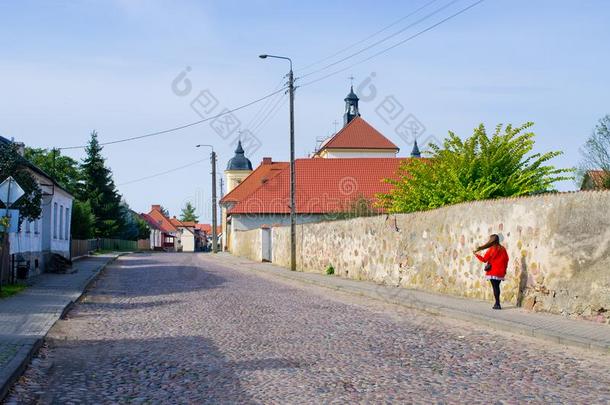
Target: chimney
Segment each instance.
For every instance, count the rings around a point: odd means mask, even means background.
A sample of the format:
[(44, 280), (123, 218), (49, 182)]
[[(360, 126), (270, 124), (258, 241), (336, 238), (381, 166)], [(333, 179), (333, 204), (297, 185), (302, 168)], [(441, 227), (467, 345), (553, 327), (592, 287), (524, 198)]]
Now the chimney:
[(161, 205), (152, 205), (151, 208), (152, 211), (160, 211), (161, 209)]
[(263, 157), (262, 164), (265, 165), (272, 164), (272, 158), (270, 157)]

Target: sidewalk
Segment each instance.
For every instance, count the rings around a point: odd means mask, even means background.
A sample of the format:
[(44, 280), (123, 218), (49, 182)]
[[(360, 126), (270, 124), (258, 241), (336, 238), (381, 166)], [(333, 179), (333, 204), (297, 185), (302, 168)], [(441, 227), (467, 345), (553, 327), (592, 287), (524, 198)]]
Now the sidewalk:
[(55, 274), (45, 273), (35, 278), (33, 285), (12, 297), (0, 300), (0, 400), (4, 398), (9, 388), (22, 373), (31, 358), (41, 345), (48, 331), (63, 314), (82, 294), (88, 285), (107, 264), (116, 258), (116, 254), (86, 257), (73, 263), (74, 272), (70, 274)]
[(564, 345), (578, 347), (610, 354), (610, 325), (581, 320), (575, 320), (548, 313), (537, 313), (514, 307), (506, 306), (500, 311), (491, 310), (491, 302), (482, 301), (376, 284), (372, 282), (352, 280), (334, 276), (329, 276), (315, 273), (293, 272), (269, 263), (259, 263), (225, 253), (220, 253), (215, 256), (209, 255), (210, 259), (232, 267), (251, 270), (295, 281), (302, 282), (364, 296), (385, 302), (425, 311), (433, 314), (485, 325), (492, 328), (529, 336)]

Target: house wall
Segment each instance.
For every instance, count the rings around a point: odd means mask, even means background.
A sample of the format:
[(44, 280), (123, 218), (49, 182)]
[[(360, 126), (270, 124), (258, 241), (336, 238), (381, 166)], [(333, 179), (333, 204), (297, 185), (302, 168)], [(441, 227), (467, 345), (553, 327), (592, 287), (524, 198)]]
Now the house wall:
[[(484, 278), (483, 265), (471, 255), (473, 249), (487, 240), (489, 234), (500, 233), (510, 258), (507, 278), (503, 284), (502, 301), (532, 309), (610, 323), (610, 195), (610, 191), (594, 191), (466, 203), (418, 213), (370, 217), (297, 226), (297, 266), (300, 271), (323, 273), (328, 264), (332, 264), (338, 276), (479, 299), (491, 299), (491, 289)], [(272, 231), (272, 262), (288, 268), (290, 259), (289, 227), (274, 227)], [(235, 243), (253, 245), (259, 242), (255, 233), (237, 233)], [(235, 254), (257, 259), (260, 246), (239, 247)], [(244, 234), (244, 240), (237, 241)]]
[(178, 245), (179, 249), (183, 252), (195, 252), (195, 238), (194, 234), (187, 229), (181, 228), (179, 229), (178, 238), (179, 243)]
[(50, 180), (34, 173), (34, 177), (41, 186), (43, 193), (41, 218), (33, 222), (23, 221), (19, 233), (9, 233), (10, 252), (21, 257), (30, 264), (30, 275), (37, 275), (44, 271), (51, 253), (58, 253), (69, 259), (70, 255), (71, 223), (73, 197), (66, 192), (57, 187), (48, 186)]
[(232, 246), (232, 253), (238, 256), (245, 257), (258, 261), (262, 261), (262, 244), (261, 229), (255, 229), (247, 231), (235, 231)]
[(397, 151), (393, 150), (365, 149), (356, 149), (352, 150), (348, 149), (326, 149), (320, 152), (320, 157), (325, 158), (392, 158), (396, 157)]
[[(233, 231), (245, 231), (259, 228), (264, 225), (290, 225), (290, 216), (287, 214), (234, 214), (231, 216), (232, 220), (231, 226)], [(305, 223), (318, 222), (325, 219), (325, 216), (320, 214), (297, 214), (297, 224)]]

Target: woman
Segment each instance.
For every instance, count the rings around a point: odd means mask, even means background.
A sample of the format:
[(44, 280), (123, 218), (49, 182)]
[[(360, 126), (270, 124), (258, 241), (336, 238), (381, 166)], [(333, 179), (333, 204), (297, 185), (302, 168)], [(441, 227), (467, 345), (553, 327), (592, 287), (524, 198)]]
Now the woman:
[[(488, 242), (483, 245), (478, 247), (473, 253), (481, 262), (486, 263), (486, 277), (492, 285), (495, 302), (493, 309), (499, 310), (501, 309), (500, 300), (500, 283), (504, 280), (506, 273), (509, 258), (506, 250), (500, 243), (500, 237), (496, 234), (492, 234), (489, 239)], [(478, 252), (487, 249), (484, 256), (479, 255)]]

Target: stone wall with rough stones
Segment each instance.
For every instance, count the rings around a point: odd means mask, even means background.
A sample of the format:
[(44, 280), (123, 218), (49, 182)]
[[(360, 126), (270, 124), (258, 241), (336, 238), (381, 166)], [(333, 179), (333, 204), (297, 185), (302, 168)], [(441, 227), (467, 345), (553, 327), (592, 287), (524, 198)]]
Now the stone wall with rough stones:
[[(466, 203), (418, 213), (382, 216), (301, 225), (297, 226), (297, 257), (299, 271), (323, 273), (328, 264), (333, 264), (336, 274), (344, 277), (480, 299), (491, 300), (491, 289), (484, 277), (483, 265), (471, 254), (474, 247), (485, 242), (491, 233), (501, 233), (510, 258), (508, 271), (502, 294), (503, 301), (533, 309), (604, 322), (610, 322), (610, 191), (548, 194), (532, 197)], [(272, 262), (289, 267), (289, 227), (274, 227), (272, 233)], [(247, 256), (257, 260), (256, 250), (260, 251), (260, 245), (252, 248)]]

